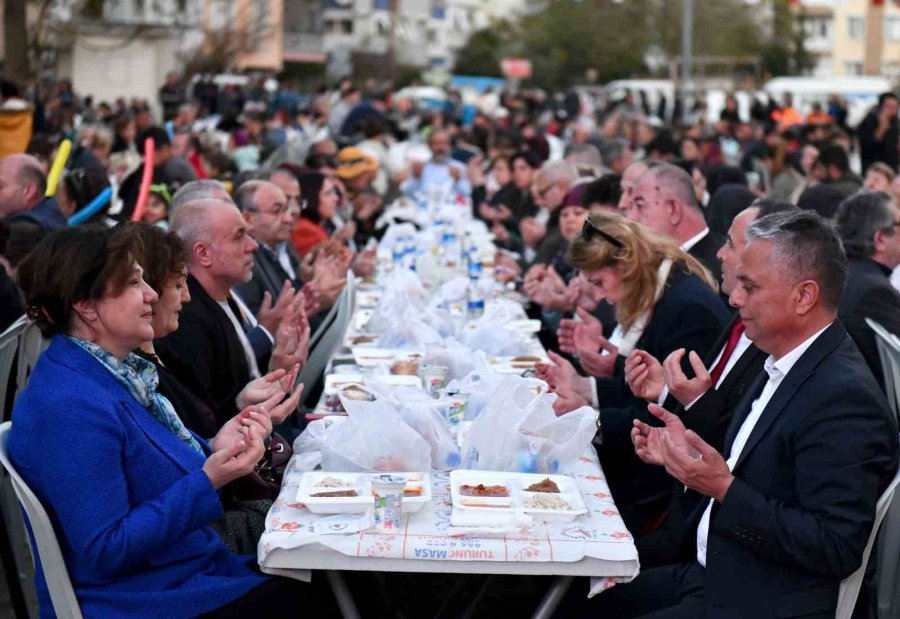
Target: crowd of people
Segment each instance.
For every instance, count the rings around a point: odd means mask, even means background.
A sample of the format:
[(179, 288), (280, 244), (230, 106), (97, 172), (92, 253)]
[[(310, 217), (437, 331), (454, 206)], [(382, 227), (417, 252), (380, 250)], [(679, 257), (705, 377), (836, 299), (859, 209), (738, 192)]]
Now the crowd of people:
[[(860, 567), (878, 498), (898, 469), (898, 428), (884, 392), (884, 372), (868, 317), (900, 336), (900, 295), (891, 276), (900, 263), (900, 132), (897, 95), (886, 92), (857, 128), (847, 128), (840, 106), (802, 116), (788, 100), (742, 119), (732, 98), (715, 124), (696, 114), (666, 125), (632, 95), (591, 112), (527, 91), (486, 95), (472, 108), (453, 96), (440, 108), (424, 108), (368, 83), (360, 90), (348, 80), (305, 96), (284, 87), (269, 93), (260, 81), (221, 88), (201, 77), (190, 89), (172, 74), (160, 90), (160, 116), (144, 101), (93, 102), (61, 82), (48, 99), (4, 81), (0, 107), (32, 114), (33, 133), (19, 151), (0, 159), (0, 329), (26, 314), (52, 340), (12, 411), (11, 460), (51, 514), (85, 616), (239, 616), (304, 608), (335, 615), (337, 606), (318, 588), (260, 574), (249, 564), (301, 424), (295, 411), (315, 403), (316, 384), (297, 384), (315, 333), (351, 277), (372, 278), (387, 207), (449, 193), (487, 225), (496, 240), (496, 276), (522, 290), (551, 361), (536, 370), (555, 394), (558, 416), (587, 405), (599, 409), (595, 446), (618, 509), (638, 548), (642, 574), (588, 601), (584, 584), (575, 583), (559, 615), (619, 617), (834, 617), (839, 582)], [(65, 139), (73, 145), (57, 190), (48, 190), (48, 174)], [(871, 573), (857, 609), (864, 614), (875, 596)], [(52, 608), (41, 572), (36, 570), (42, 613)], [(112, 197), (96, 210), (96, 198), (106, 190)], [(152, 175), (148, 196), (141, 193), (144, 176)]]

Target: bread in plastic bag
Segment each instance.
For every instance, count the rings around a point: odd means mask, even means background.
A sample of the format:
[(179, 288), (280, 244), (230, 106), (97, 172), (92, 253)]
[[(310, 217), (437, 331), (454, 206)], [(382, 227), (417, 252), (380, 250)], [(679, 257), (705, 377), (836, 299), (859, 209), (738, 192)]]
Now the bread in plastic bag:
[(556, 417), (552, 407), (557, 395), (548, 393), (535, 394), (533, 382), (516, 376), (508, 376), (501, 383), (481, 413), (473, 422), (466, 436), (461, 452), (463, 467), (468, 469), (533, 472), (548, 474), (569, 472), (591, 443), (596, 430), (596, 412), (589, 407), (583, 407), (562, 417)]
[(322, 469), (326, 471), (427, 471), (431, 469), (431, 449), (427, 442), (404, 421), (388, 402), (377, 399), (371, 402), (349, 400), (341, 396), (341, 401), (348, 414), (347, 420), (331, 429), (326, 436), (322, 452)]

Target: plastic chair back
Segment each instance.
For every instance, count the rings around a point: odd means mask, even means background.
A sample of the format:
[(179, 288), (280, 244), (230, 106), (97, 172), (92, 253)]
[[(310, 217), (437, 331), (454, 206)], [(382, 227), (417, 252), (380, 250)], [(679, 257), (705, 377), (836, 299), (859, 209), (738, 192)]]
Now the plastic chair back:
[(26, 387), (35, 366), (39, 357), (42, 353), (50, 344), (50, 340), (43, 337), (37, 325), (33, 321), (28, 320), (24, 330), (19, 337), (19, 352), (16, 391), (16, 396)]
[[(900, 470), (898, 470), (893, 479), (878, 501), (876, 507), (875, 520), (866, 545), (861, 566), (851, 575), (841, 582), (837, 606), (836, 619), (850, 619), (853, 612), (862, 582), (865, 575), (866, 567), (881, 524), (890, 506), (900, 479)], [(893, 558), (896, 559), (899, 548), (894, 548)], [(882, 579), (879, 572), (879, 582)]]
[(878, 323), (866, 317), (866, 322), (875, 334), (884, 379), (886, 395), (897, 420), (900, 425), (900, 340)]
[(16, 353), (19, 348), (20, 336), (26, 329), (28, 322), (26, 317), (22, 316), (0, 335), (0, 412), (5, 416), (7, 409), (7, 397), (10, 379), (13, 374), (13, 363), (16, 357)]
[(339, 347), (352, 317), (352, 310), (356, 305), (356, 280), (352, 273), (348, 271), (347, 284), (335, 304), (336, 310), (334, 319), (328, 326), (316, 345), (311, 351), (306, 363), (297, 378), (297, 383), (312, 384), (323, 374), (328, 363)]
[(60, 619), (81, 619), (82, 615), (53, 526), (45, 510), (38, 499), (16, 471), (8, 457), (7, 443), (11, 428), (11, 422), (0, 423), (0, 462), (9, 474), (16, 494), (28, 518), (56, 616)]

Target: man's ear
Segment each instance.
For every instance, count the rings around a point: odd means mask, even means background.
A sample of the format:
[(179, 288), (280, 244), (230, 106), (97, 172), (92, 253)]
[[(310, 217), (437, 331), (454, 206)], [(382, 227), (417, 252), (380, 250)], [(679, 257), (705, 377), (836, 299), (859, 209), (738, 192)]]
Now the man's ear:
[(818, 303), (820, 292), (818, 284), (812, 280), (806, 280), (796, 285), (797, 297), (797, 304), (796, 308), (799, 315), (805, 315), (811, 311)]
[(665, 201), (665, 204), (669, 214), (669, 221), (672, 226), (676, 226), (679, 225), (684, 215), (684, 206), (678, 199), (670, 198)]
[(210, 245), (201, 241), (196, 241), (191, 249), (191, 253), (198, 264), (203, 267), (209, 267), (212, 263), (212, 253), (210, 250)]

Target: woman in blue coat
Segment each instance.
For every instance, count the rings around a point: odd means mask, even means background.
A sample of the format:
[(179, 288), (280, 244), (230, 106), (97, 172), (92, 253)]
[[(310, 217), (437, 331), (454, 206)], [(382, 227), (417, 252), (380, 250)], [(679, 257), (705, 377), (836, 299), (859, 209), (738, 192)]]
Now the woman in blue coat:
[[(251, 471), (264, 453), (263, 439), (271, 428), (263, 410), (234, 418), (208, 443), (187, 430), (168, 401), (157, 393), (155, 367), (129, 352), (153, 337), (151, 321), (156, 294), (141, 278), (140, 249), (133, 231), (74, 228), (51, 235), (20, 266), (18, 274), (30, 316), (53, 341), (39, 360), (28, 385), (16, 402), (9, 444), (10, 459), (47, 510), (55, 528), (78, 601), (85, 617), (190, 617), (207, 613), (223, 616), (310, 607), (293, 581), (266, 578), (247, 566), (252, 557), (231, 554), (209, 525), (224, 516), (217, 489)], [(42, 617), (54, 616), (41, 568), (35, 571)]]

